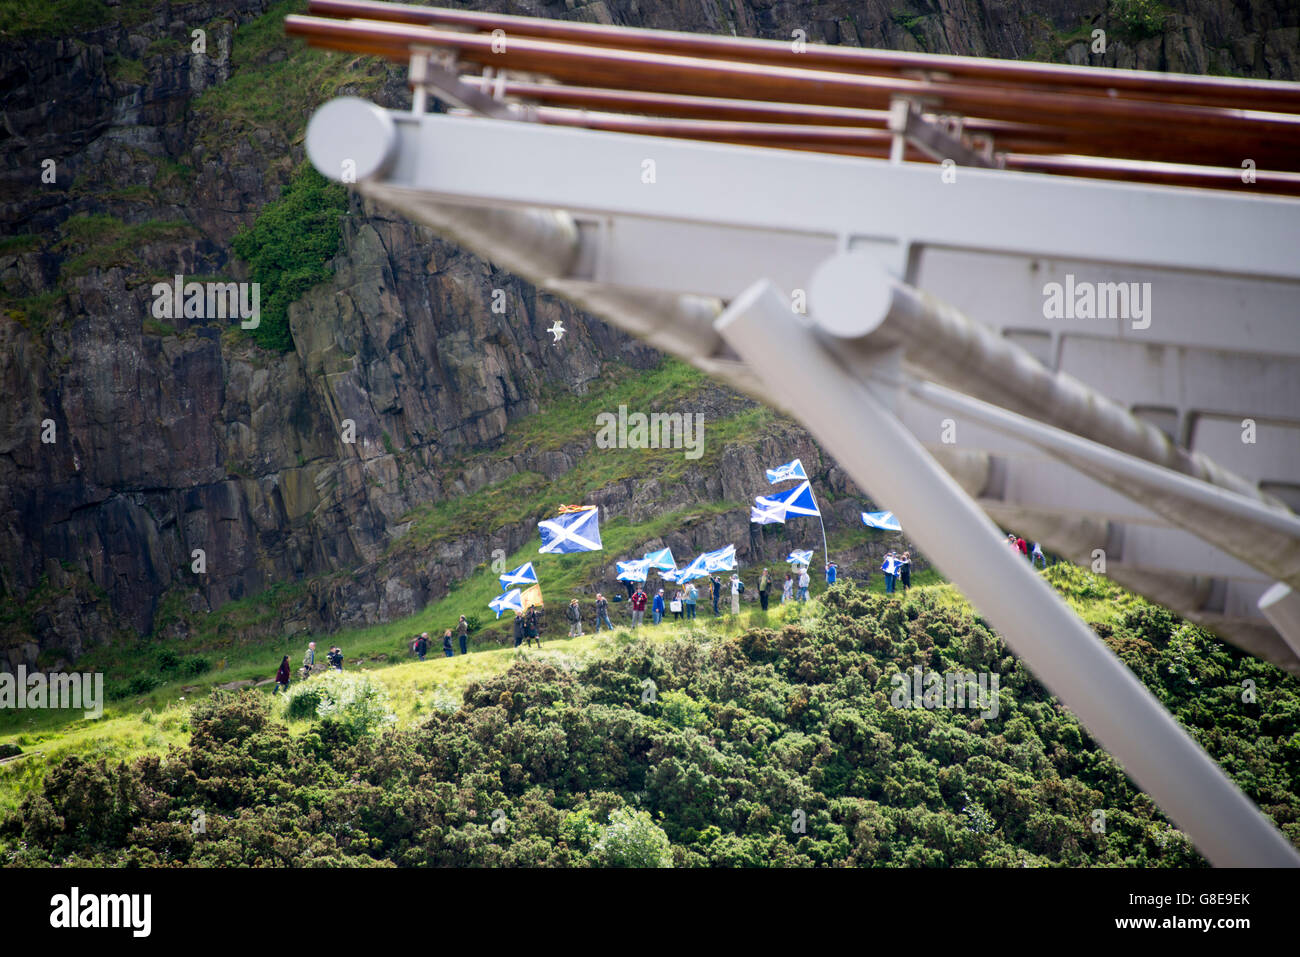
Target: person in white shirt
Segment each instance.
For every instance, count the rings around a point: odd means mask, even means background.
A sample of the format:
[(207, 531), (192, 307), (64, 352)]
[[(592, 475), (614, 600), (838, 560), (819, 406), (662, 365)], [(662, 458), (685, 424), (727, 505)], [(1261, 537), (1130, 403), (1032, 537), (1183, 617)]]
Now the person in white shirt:
[(808, 598), (808, 590), (810, 583), (810, 577), (806, 566), (801, 566), (799, 574), (799, 601), (806, 602)]
[(733, 615), (739, 615), (740, 589), (740, 581), (737, 575), (733, 574), (730, 579), (731, 591), (731, 611)]

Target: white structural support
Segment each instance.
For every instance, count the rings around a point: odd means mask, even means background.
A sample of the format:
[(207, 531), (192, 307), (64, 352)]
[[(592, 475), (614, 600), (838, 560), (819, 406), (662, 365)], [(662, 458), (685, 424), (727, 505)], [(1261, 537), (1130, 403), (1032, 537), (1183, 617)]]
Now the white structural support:
[[(940, 167), (575, 129), (489, 118), (389, 112), (350, 97), (322, 107), (308, 128), (307, 153), (325, 176), (354, 170), (357, 190), (802, 421), (872, 497), (898, 513), (908, 534), (1003, 633), (1014, 650), (1215, 864), (1297, 864), (1300, 858), (1106, 647), (1029, 568), (1000, 545), (995, 521), (1078, 561), (1103, 553), (1108, 576), (1300, 675), (1300, 522), (1290, 509), (1300, 499), (1300, 200), (977, 169)], [(958, 426), (955, 442), (940, 436), (947, 424)]]
[[(789, 326), (788, 298), (763, 280), (732, 303), (717, 323), (722, 334), (774, 394), (779, 394), (857, 482), (880, 501), (887, 501), (909, 535), (990, 619), (1045, 685), (1078, 714), (1082, 722), (1213, 862), (1225, 866), (1296, 865), (1295, 851), (1077, 616), (1073, 614), (1022, 559), (1001, 544), (1001, 534), (875, 395), (816, 341), (810, 329)], [(852, 408), (854, 428), (846, 431), (841, 415)]]

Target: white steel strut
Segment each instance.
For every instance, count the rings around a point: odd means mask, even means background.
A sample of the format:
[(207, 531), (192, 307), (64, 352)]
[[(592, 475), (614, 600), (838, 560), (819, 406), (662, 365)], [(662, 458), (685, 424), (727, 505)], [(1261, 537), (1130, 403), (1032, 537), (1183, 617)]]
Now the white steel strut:
[[(1110, 556), (1113, 577), (1300, 675), (1300, 520), (1262, 486), (1300, 489), (1300, 446), (1259, 456), (1218, 443), (1227, 469), (1140, 413), (1146, 399), (1200, 437), (1243, 414), (1239, 397), (1213, 398), (1190, 369), (1252, 374), (1274, 384), (1264, 426), (1300, 436), (1300, 335), (1295, 306), (1300, 286), (1300, 201), (966, 168), (946, 177), (939, 167), (572, 129), (498, 119), (387, 112), (363, 100), (344, 98), (323, 106), (308, 128), (307, 151), (319, 171), (406, 215), (801, 420), (871, 496), (896, 511), (909, 535), (1000, 630), (1018, 654), (1216, 865), (1295, 865), (1300, 857), (1118, 660), (1043, 582), (1005, 548), (988, 514), (1077, 559), (1098, 547)], [(1065, 327), (1047, 317), (1038, 285), (1068, 271), (1069, 281), (1146, 284), (1169, 311), (1150, 310), (1145, 325), (1118, 317)], [(1149, 382), (1129, 375), (1118, 401), (1088, 384), (1112, 369), (1143, 360), (1157, 370)], [(939, 421), (957, 424), (960, 442), (940, 441)]]

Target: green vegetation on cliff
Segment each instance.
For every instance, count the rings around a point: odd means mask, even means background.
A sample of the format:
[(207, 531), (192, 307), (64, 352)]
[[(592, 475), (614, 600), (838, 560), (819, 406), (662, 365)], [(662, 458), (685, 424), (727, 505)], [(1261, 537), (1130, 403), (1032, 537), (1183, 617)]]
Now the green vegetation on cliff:
[(345, 187), (328, 181), (310, 165), (303, 163), (278, 199), (264, 206), (253, 225), (239, 232), (232, 240), (232, 250), (251, 266), (251, 279), (261, 284), (260, 322), (248, 335), (265, 348), (287, 352), (294, 347), (288, 319), (288, 307), (315, 285), (329, 278), (329, 262), (337, 253), (342, 233), (340, 218), (347, 213), (348, 203)]

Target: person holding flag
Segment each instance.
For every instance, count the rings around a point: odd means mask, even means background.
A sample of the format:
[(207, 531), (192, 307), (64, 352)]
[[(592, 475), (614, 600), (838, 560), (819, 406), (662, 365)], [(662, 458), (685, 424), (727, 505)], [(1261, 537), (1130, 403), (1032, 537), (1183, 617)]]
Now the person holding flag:
[(684, 603), (685, 613), (686, 620), (694, 620), (696, 616), (696, 611), (698, 595), (698, 590), (694, 583), (691, 582), (687, 584)]
[(712, 601), (713, 613), (715, 617), (720, 616), (719, 603), (722, 585), (721, 579), (715, 574), (710, 575), (712, 594)]
[(799, 566), (799, 589), (798, 600), (805, 603), (808, 599), (808, 592), (810, 584), (810, 575), (809, 577), (807, 566)]
[(758, 592), (761, 610), (765, 613), (768, 609), (770, 583), (771, 585), (768, 569), (764, 566), (758, 584)]

